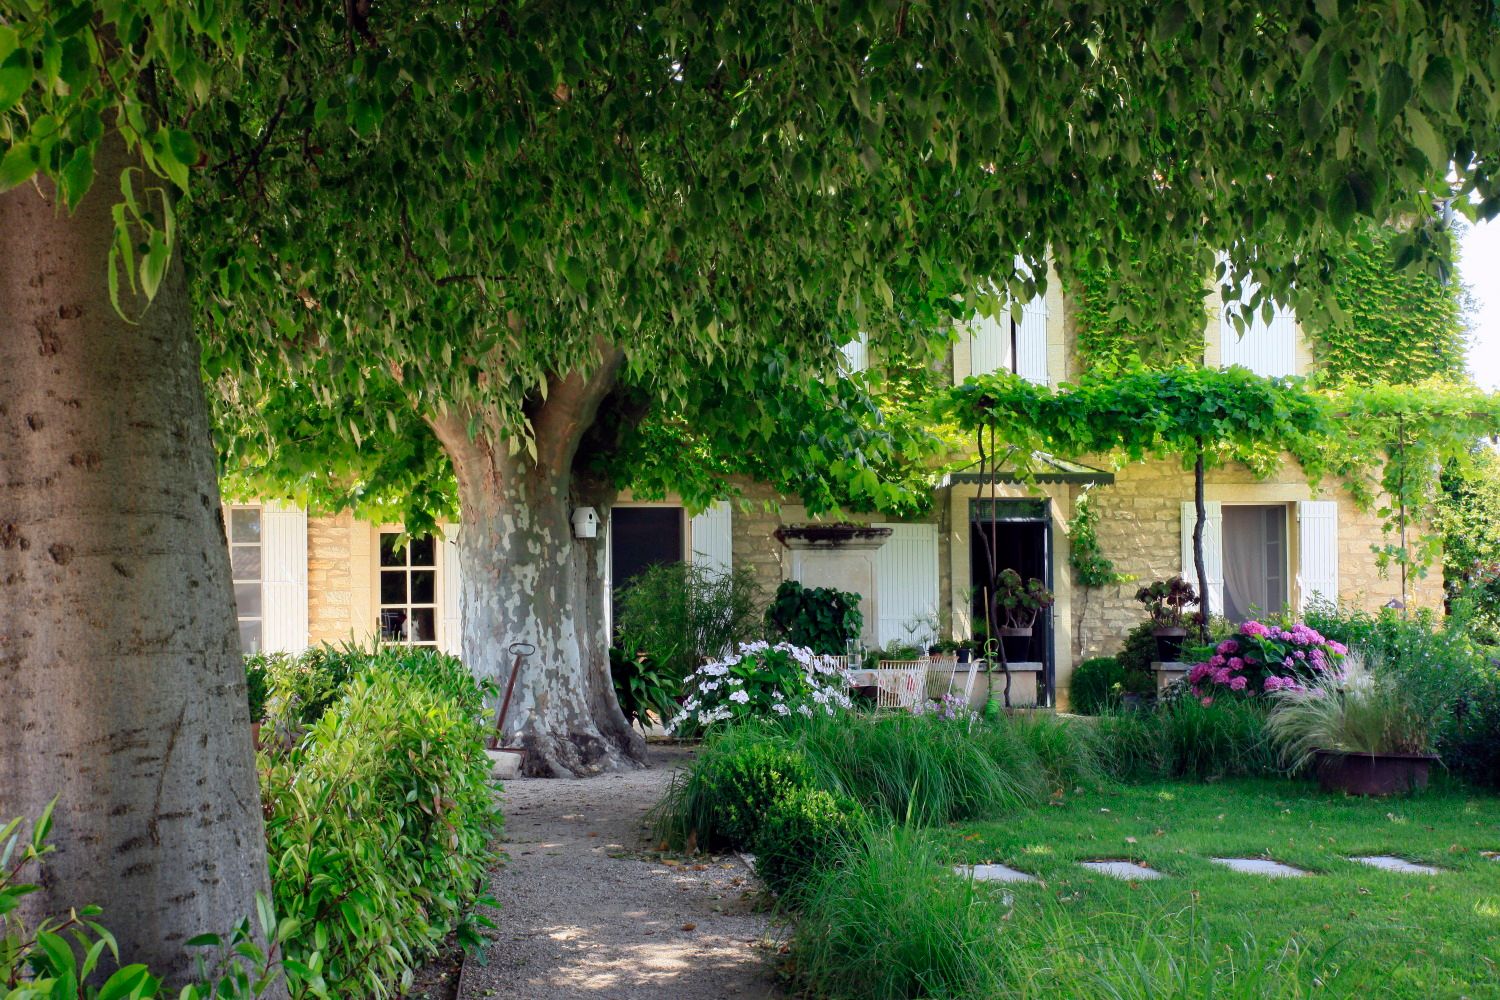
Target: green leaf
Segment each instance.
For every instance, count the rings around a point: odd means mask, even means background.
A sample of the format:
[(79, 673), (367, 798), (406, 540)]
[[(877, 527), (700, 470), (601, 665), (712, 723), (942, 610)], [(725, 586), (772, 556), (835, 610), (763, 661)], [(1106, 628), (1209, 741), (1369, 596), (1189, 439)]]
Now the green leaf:
[(1422, 113), (1413, 108), (1407, 111), (1406, 117), (1412, 140), (1434, 170), (1446, 170), (1449, 164), (1449, 151), (1438, 136), (1431, 123)]
[(9, 110), (25, 93), (32, 83), (33, 73), (30, 62), (26, 52), (14, 48), (9, 53), (5, 52), (5, 40), (7, 32), (14, 40), (15, 31), (0, 24), (0, 113)]
[(93, 150), (86, 146), (79, 146), (73, 153), (59, 174), (59, 185), (65, 202), (70, 208), (76, 207), (90, 188), (94, 177)]
[(96, 1000), (121, 1000), (132, 995), (150, 979), (148, 967), (142, 964), (131, 964), (118, 969), (100, 988)]
[(559, 269), (569, 285), (581, 294), (587, 293), (588, 273), (580, 259), (572, 257), (565, 257), (559, 263)]
[(1447, 57), (1439, 55), (1429, 61), (1422, 82), (1423, 98), (1430, 107), (1442, 112), (1451, 111), (1455, 104), (1456, 92), (1453, 65)]
[(141, 258), (139, 271), (142, 290), (148, 300), (153, 299), (164, 277), (170, 258), (170, 250), (165, 231), (158, 229), (152, 231), (148, 240), (147, 253)]
[(39, 168), (39, 156), (36, 147), (28, 143), (22, 142), (12, 146), (0, 161), (0, 193), (10, 190), (27, 181)]
[(1404, 66), (1400, 62), (1392, 61), (1385, 65), (1380, 80), (1378, 100), (1378, 121), (1382, 126), (1390, 124), (1404, 108), (1410, 98), (1412, 90), (1411, 78)]

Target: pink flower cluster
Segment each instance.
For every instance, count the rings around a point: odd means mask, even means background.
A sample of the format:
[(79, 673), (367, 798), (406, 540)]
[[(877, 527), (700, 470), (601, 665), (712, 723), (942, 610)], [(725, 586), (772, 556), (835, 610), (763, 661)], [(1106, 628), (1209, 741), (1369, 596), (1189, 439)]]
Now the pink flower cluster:
[(1241, 626), (1239, 634), (1218, 644), (1210, 658), (1191, 667), (1187, 679), (1194, 693), (1208, 705), (1212, 700), (1211, 691), (1251, 694), (1303, 689), (1303, 681), (1336, 665), (1348, 651), (1343, 644), (1329, 640), (1303, 622), (1292, 623), (1290, 627), (1251, 620)]

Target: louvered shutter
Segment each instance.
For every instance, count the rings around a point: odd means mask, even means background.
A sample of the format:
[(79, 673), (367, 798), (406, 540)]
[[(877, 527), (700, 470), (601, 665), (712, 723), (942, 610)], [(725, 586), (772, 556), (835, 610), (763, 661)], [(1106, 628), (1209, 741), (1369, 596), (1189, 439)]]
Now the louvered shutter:
[(266, 651), (298, 653), (306, 649), (308, 642), (307, 534), (306, 512), (291, 505), (268, 503), (261, 510), (262, 556), (263, 646)]
[(1011, 367), (1011, 356), (1010, 322), (1008, 310), (1003, 310), (994, 319), (976, 315), (969, 325), (970, 335), (970, 374), (981, 375), (999, 371), (1009, 371)]
[(439, 646), (443, 651), (455, 656), (462, 656), (462, 578), (458, 542), (459, 525), (444, 525), (442, 529), (441, 602), (438, 611), (441, 623), (440, 627)]
[(691, 519), (690, 530), (691, 561), (695, 564), (708, 567), (722, 574), (728, 574), (732, 568), (732, 512), (729, 502), (720, 501)]
[(1048, 384), (1047, 357), (1047, 338), (1048, 316), (1045, 298), (1039, 295), (1023, 306), (1016, 337), (1016, 373), (1024, 379), (1035, 384), (1044, 385)]
[(843, 371), (850, 374), (865, 371), (868, 367), (868, 335), (861, 333), (858, 338), (844, 345), (840, 349), (844, 356)]
[[(1211, 614), (1221, 616), (1224, 612), (1224, 584), (1222, 534), (1222, 507), (1219, 502), (1209, 501), (1206, 505), (1206, 517), (1203, 544), (1205, 569), (1209, 588), (1209, 607)], [(1197, 589), (1198, 578), (1193, 549), (1193, 534), (1197, 519), (1195, 502), (1189, 501), (1181, 504), (1181, 575)]]
[(1336, 604), (1338, 599), (1338, 568), (1337, 503), (1333, 501), (1302, 501), (1298, 503), (1299, 539), (1299, 570), (1297, 576), (1300, 594), (1298, 610), (1305, 611), (1310, 602)]
[(892, 528), (892, 536), (875, 552), (875, 578), (878, 621), (876, 631), (877, 639), (881, 646), (893, 641), (929, 644), (937, 639), (930, 628), (922, 628), (913, 633), (906, 628), (908, 624), (936, 618), (939, 600), (938, 557), (938, 534), (936, 525), (889, 523), (875, 526)]
[[(1242, 336), (1225, 308), (1221, 316), (1221, 362), (1224, 367), (1240, 365), (1261, 376), (1288, 376), (1296, 374), (1296, 320), (1294, 311), (1277, 304), (1268, 323), (1257, 308), (1253, 316), (1242, 314), (1248, 321)], [(1253, 294), (1255, 286), (1247, 282), (1242, 303)]]

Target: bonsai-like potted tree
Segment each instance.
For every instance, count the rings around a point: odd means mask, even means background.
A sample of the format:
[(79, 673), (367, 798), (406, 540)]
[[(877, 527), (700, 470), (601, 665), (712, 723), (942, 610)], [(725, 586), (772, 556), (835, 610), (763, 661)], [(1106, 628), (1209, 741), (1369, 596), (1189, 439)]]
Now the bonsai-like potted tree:
[(1189, 621), (1188, 607), (1199, 604), (1199, 598), (1193, 586), (1179, 575), (1169, 579), (1155, 581), (1138, 589), (1136, 597), (1146, 608), (1153, 626), (1152, 633), (1156, 641), (1159, 661), (1175, 663), (1179, 660)]
[(995, 620), (999, 622), (995, 630), (1004, 647), (1003, 652), (1006, 663), (1024, 660), (1037, 618), (1054, 603), (1055, 597), (1040, 579), (1032, 578), (1026, 581), (1013, 569), (1007, 568), (999, 574), (993, 599)]
[(1430, 716), (1396, 677), (1367, 669), (1360, 654), (1350, 653), (1340, 669), (1326, 669), (1306, 683), (1284, 687), (1274, 692), (1275, 706), (1267, 722), (1268, 733), (1280, 749), (1285, 764), (1293, 771), (1311, 764), (1324, 790), (1379, 797), (1426, 788), (1432, 761)]

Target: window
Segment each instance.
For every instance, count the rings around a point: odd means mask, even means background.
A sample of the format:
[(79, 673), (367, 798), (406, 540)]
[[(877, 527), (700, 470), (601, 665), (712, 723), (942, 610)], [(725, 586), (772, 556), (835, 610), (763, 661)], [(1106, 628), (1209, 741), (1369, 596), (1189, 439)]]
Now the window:
[[(1296, 374), (1296, 313), (1277, 302), (1268, 321), (1261, 309), (1256, 309), (1252, 315), (1245, 307), (1258, 287), (1247, 279), (1238, 302), (1226, 301), (1220, 317), (1220, 354), (1222, 367), (1242, 366), (1263, 377), (1291, 376)], [(1245, 322), (1243, 333), (1236, 327), (1231, 311), (1239, 315)]]
[(381, 531), (379, 542), (379, 627), (381, 640), (415, 645), (435, 646), (437, 637), (437, 587), (436, 544), (431, 536), (410, 539), (404, 548), (397, 548), (398, 530)]
[(1287, 508), (1283, 505), (1226, 505), (1222, 506), (1222, 527), (1224, 598), (1223, 608), (1226, 618), (1233, 622), (1241, 622), (1261, 615), (1276, 614), (1287, 609), (1289, 598), (1289, 564)]
[(230, 507), (229, 512), (229, 550), (234, 593), (241, 647), (245, 654), (258, 652), (263, 648), (264, 632), (262, 583), (263, 579), (262, 526), (261, 510), (257, 507)]
[(841, 374), (847, 375), (865, 371), (868, 367), (868, 339), (866, 334), (861, 333), (858, 338), (847, 343), (839, 349), (843, 356), (840, 365)]

